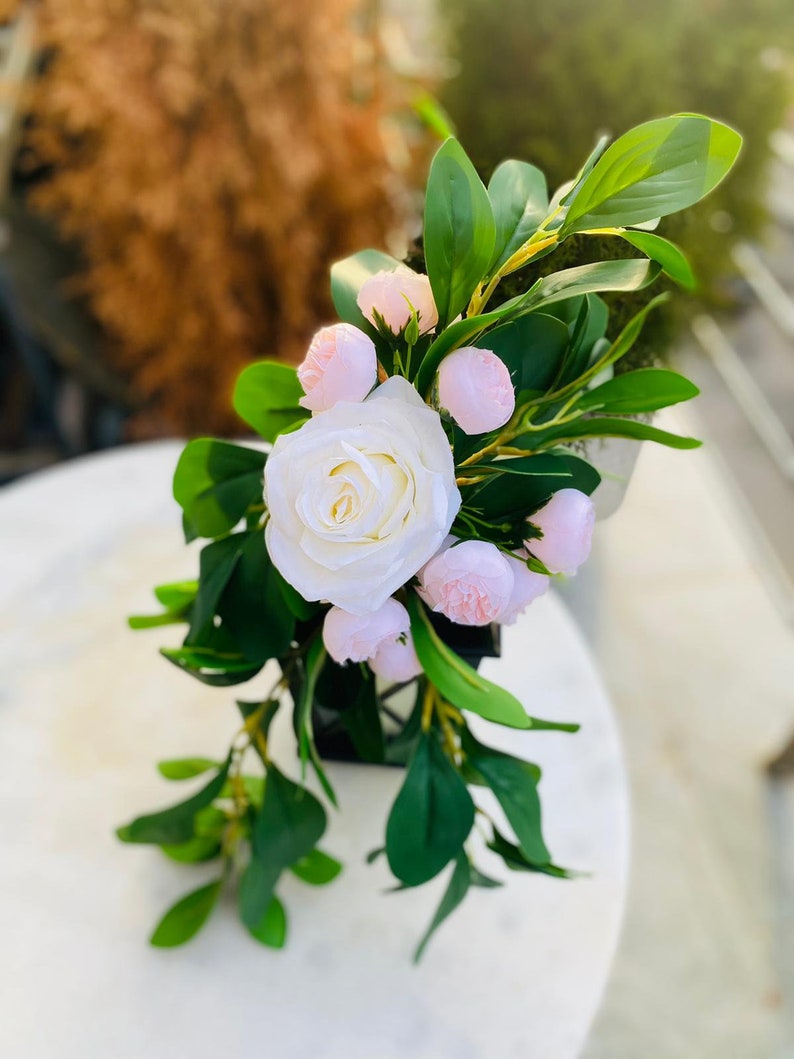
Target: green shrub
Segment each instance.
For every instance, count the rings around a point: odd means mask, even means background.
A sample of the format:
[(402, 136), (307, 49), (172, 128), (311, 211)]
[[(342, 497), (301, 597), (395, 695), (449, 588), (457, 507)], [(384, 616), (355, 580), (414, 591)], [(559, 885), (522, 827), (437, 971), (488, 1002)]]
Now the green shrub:
[[(552, 187), (573, 176), (592, 147), (598, 129), (616, 135), (645, 120), (678, 111), (698, 111), (732, 124), (745, 136), (745, 147), (734, 172), (703, 204), (663, 223), (660, 231), (686, 249), (701, 283), (700, 298), (719, 298), (719, 279), (731, 272), (730, 239), (757, 234), (765, 221), (764, 174), (770, 153), (769, 134), (782, 123), (792, 89), (786, 69), (794, 39), (794, 4), (789, 0), (647, 0), (639, 6), (634, 0), (557, 0), (552, 4), (531, 4), (523, 0), (442, 0), (451, 53), (459, 66), (459, 74), (446, 84), (442, 100), (457, 128), (458, 135), (485, 179), (504, 157), (522, 158), (544, 169)], [(555, 266), (581, 263), (610, 253), (609, 240), (596, 247), (591, 240), (572, 240), (555, 258)], [(645, 351), (662, 348), (672, 333), (668, 310), (648, 332)], [(614, 256), (625, 256), (626, 246), (614, 246)]]

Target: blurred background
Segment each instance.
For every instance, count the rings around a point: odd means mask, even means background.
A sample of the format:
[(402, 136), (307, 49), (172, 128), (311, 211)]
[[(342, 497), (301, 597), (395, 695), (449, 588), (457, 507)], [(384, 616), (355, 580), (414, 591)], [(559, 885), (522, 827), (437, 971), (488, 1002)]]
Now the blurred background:
[[(635, 854), (629, 910), (615, 974), (587, 1053), (589, 1059), (794, 1057), (794, 790), (792, 627), (794, 620), (794, 4), (789, 0), (561, 0), (544, 6), (523, 0), (147, 0), (0, 0), (0, 483), (89, 451), (155, 437), (240, 432), (229, 403), (232, 381), (245, 362), (265, 356), (298, 362), (314, 329), (332, 318), (327, 276), (331, 261), (368, 245), (403, 256), (418, 233), (426, 167), (446, 124), (454, 128), (485, 179), (504, 157), (522, 157), (546, 170), (552, 188), (574, 174), (601, 132), (621, 133), (636, 123), (675, 111), (700, 111), (736, 126), (746, 141), (735, 172), (710, 198), (660, 229), (688, 251), (701, 283), (695, 295), (679, 294), (645, 331), (634, 361), (672, 360), (704, 390), (685, 426), (708, 441), (694, 456), (648, 450), (622, 510), (603, 527), (593, 563), (564, 590), (596, 655), (622, 724), (633, 791)], [(627, 252), (607, 242), (595, 254), (573, 238), (554, 259), (554, 268)], [(646, 293), (614, 304), (613, 331)]]

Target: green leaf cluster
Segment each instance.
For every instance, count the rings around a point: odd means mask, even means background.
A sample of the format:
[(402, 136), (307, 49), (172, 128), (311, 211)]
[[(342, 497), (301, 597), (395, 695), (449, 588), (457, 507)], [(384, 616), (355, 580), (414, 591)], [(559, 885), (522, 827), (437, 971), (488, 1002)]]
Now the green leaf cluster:
[[(153, 946), (176, 946), (195, 936), (212, 912), (227, 881), (236, 883), (240, 917), (254, 939), (275, 949), (285, 945), (288, 915), (277, 890), (285, 872), (318, 887), (339, 875), (340, 863), (317, 847), (328, 825), (326, 807), (305, 783), (311, 769), (329, 803), (337, 804), (321, 755), (321, 745), (341, 747), (364, 762), (405, 766), (403, 781), (388, 816), (383, 849), (399, 890), (422, 885), (449, 869), (447, 888), (415, 955), (419, 959), (433, 934), (472, 889), (501, 885), (473, 863), (468, 841), (478, 812), (491, 826), (490, 850), (509, 869), (566, 877), (570, 874), (554, 863), (543, 836), (538, 767), (480, 743), (468, 727), (470, 717), (519, 730), (576, 732), (577, 724), (534, 717), (513, 694), (483, 677), (444, 640), (411, 584), (402, 589), (422, 674), (415, 682), (415, 707), (395, 733), (389, 696), (366, 666), (339, 667), (326, 653), (321, 634), (325, 606), (305, 601), (277, 572), (266, 549), (265, 448), (307, 420), (295, 369), (263, 360), (243, 370), (234, 392), (234, 409), (267, 445), (256, 447), (202, 438), (186, 445), (174, 474), (174, 496), (182, 510), (186, 541), (201, 539), (197, 580), (160, 585), (154, 591), (164, 613), (130, 619), (136, 629), (181, 623), (187, 627), (182, 645), (161, 650), (168, 660), (201, 682), (221, 687), (248, 681), (273, 660), (279, 673), (268, 695), (257, 701), (237, 700), (242, 724), (224, 761), (192, 756), (160, 762), (160, 775), (177, 783), (201, 778), (202, 785), (184, 801), (133, 820), (117, 833), (124, 842), (157, 845), (168, 858), (181, 863), (222, 862), (220, 876), (176, 901), (151, 935)], [(440, 321), (433, 331), (420, 337), (416, 314), (399, 337), (363, 318), (356, 299), (365, 279), (400, 263), (377, 251), (362, 251), (333, 266), (332, 293), (339, 316), (372, 336), (382, 371), (403, 374), (433, 404), (437, 371), (446, 356), (467, 345), (491, 350), (507, 367), (517, 398), (510, 422), (484, 435), (468, 436), (442, 411), (463, 501), (452, 532), (461, 539), (483, 539), (512, 554), (526, 546), (530, 570), (549, 573), (531, 549), (541, 531), (531, 518), (560, 488), (594, 493), (601, 474), (572, 444), (594, 437), (611, 436), (688, 448), (698, 444), (636, 418), (695, 396), (697, 388), (675, 372), (651, 369), (614, 375), (614, 368), (633, 347), (657, 298), (613, 334), (603, 293), (642, 290), (662, 273), (689, 287), (693, 274), (681, 250), (658, 235), (631, 227), (683, 208), (712, 190), (732, 166), (741, 140), (731, 128), (700, 115), (681, 114), (648, 123), (593, 151), (572, 181), (550, 199), (543, 174), (530, 164), (509, 159), (496, 169), (486, 189), (458, 141), (446, 138), (431, 165), (425, 205), (424, 258)], [(547, 273), (516, 297), (497, 302), (502, 280), (529, 262), (551, 257), (570, 236), (607, 233), (644, 256), (596, 261)], [(302, 772), (298, 782), (285, 775), (269, 756), (270, 728), (288, 689), (292, 696), (292, 723)], [(502, 819), (494, 821), (474, 797), (486, 788)], [(245, 757), (256, 761), (258, 772), (245, 772)]]

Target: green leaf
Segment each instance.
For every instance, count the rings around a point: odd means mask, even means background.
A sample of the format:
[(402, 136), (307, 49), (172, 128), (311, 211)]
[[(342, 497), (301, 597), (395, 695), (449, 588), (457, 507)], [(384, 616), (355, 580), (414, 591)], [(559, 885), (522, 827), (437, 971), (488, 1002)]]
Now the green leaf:
[(193, 580), (165, 584), (156, 586), (153, 590), (156, 599), (169, 610), (181, 610), (193, 603), (198, 589), (198, 582)]
[(161, 845), (161, 850), (169, 859), (181, 863), (202, 863), (216, 858), (221, 852), (221, 844), (217, 837), (207, 836), (196, 836), (184, 843), (173, 845)]
[(231, 757), (227, 757), (226, 761), (212, 780), (189, 799), (155, 813), (139, 817), (117, 831), (118, 837), (124, 842), (163, 845), (176, 845), (187, 842), (194, 837), (194, 819), (199, 810), (209, 805), (217, 797), (224, 786), (231, 762)]
[(183, 944), (192, 939), (200, 930), (211, 914), (221, 890), (223, 880), (217, 880), (194, 891), (185, 896), (168, 910), (155, 929), (150, 939), (150, 944), (157, 947), (175, 947)]
[(505, 838), (494, 825), (492, 841), (487, 843), (488, 847), (502, 858), (507, 868), (514, 871), (524, 871), (549, 875), (556, 878), (567, 879), (577, 878), (581, 873), (570, 871), (551, 863), (533, 863), (526, 858), (520, 848)]
[(285, 601), (281, 586), (282, 579), (271, 562), (262, 533), (256, 530), (252, 533), (236, 535), (228, 539), (236, 541), (238, 558), (215, 609), (244, 656), (252, 662), (263, 663), (269, 659), (278, 657), (289, 649), (295, 631), (295, 618)]
[(185, 518), (199, 537), (217, 537), (229, 532), (241, 519), (250, 505), (263, 502), (263, 470), (267, 456), (257, 450), (225, 442), (204, 438), (189, 442), (181, 454), (174, 474), (173, 495), (183, 510)]
[(469, 861), (464, 851), (460, 851), (456, 859), (455, 866), (446, 889), (430, 925), (421, 940), (412, 959), (415, 964), (419, 962), (432, 936), (440, 926), (461, 903), (467, 894), (471, 881), (471, 871)]
[(233, 395), (233, 406), (236, 413), (264, 439), (273, 442), (280, 433), (308, 418), (311, 414), (299, 405), (300, 398), (305, 394), (298, 380), (295, 368), (278, 362), (264, 360), (247, 366), (238, 376)]
[(252, 830), (252, 858), (241, 880), (240, 893), (240, 911), (243, 922), (253, 930), (259, 925), (270, 903), (278, 879), (283, 871), (310, 853), (326, 829), (326, 815), (322, 805), (310, 791), (296, 784), (285, 776), (271, 763), (268, 768), (263, 805), (255, 818)]
[(308, 621), (318, 613), (320, 607), (319, 603), (306, 601), (282, 576), (274, 566), (272, 575), (284, 601), (291, 612), (300, 621)]
[(520, 702), (509, 692), (486, 680), (441, 641), (431, 624), (424, 607), (414, 592), (409, 592), (407, 602), (411, 620), (411, 629), (418, 658), (426, 675), (448, 701), (460, 709), (465, 709), (478, 714), (486, 719), (511, 727), (523, 729), (531, 727), (531, 722)]
[(472, 827), (474, 818), (474, 805), (464, 782), (441, 748), (433, 732), (422, 734), (408, 768), (404, 782), (390, 811), (386, 831), (386, 848), (389, 865), (395, 877), (409, 886), (420, 885), (437, 875), (460, 850)]
[(457, 141), (450, 137), (438, 150), (431, 165), (426, 194), (424, 221), (424, 247), (427, 269), (439, 317), (439, 324), (442, 329), (465, 309), (473, 292), (486, 273), (493, 253), (495, 234), (495, 225), (489, 197), (474, 167)]
[(168, 780), (178, 781), (191, 778), (210, 770), (222, 767), (220, 762), (202, 757), (188, 757), (190, 758), (170, 759), (159, 762), (157, 768), (161, 775)]
[(128, 617), (128, 624), (131, 629), (142, 629), (156, 627), (185, 622), (189, 621), (191, 610), (198, 588), (198, 581), (185, 581), (161, 585), (154, 588), (154, 594), (157, 599), (166, 609), (165, 613), (154, 615), (136, 615)]
[(488, 889), (498, 888), (504, 885), (500, 880), (494, 879), (481, 872), (474, 865), (470, 865), (470, 885)]
[(563, 238), (576, 232), (603, 227), (635, 225), (682, 210), (696, 203), (720, 183), (734, 163), (741, 147), (742, 137), (728, 126), (701, 115), (679, 114), (647, 122), (632, 129), (612, 144), (595, 165), (569, 204), (567, 215), (560, 231)]
[(583, 294), (611, 291), (633, 291), (647, 286), (658, 276), (660, 268), (656, 263), (641, 259), (620, 259), (591, 263), (560, 271), (544, 277), (526, 293), (504, 304), (500, 312), (535, 311), (543, 307)]
[(509, 160), (503, 162), (495, 169), (488, 186), (488, 195), (491, 202), (495, 224), (495, 247), (489, 270), (491, 274), (499, 270), (509, 259), (534, 233), (542, 222), (548, 209), (548, 194), (545, 175), (539, 169), (523, 161)]
[(139, 630), (164, 626), (174, 624), (185, 623), (189, 621), (189, 617), (187, 613), (168, 611), (157, 615), (135, 615), (129, 616), (127, 620), (129, 628), (133, 630)]
[(198, 648), (209, 647), (220, 632), (216, 626), (216, 617), (220, 617), (229, 642), (249, 663), (261, 665), (270, 658), (277, 657), (289, 648), (295, 628), (295, 619), (284, 599), (278, 575), (269, 557), (261, 531), (237, 533), (208, 545), (201, 551), (199, 589), (193, 609), (190, 630), (184, 646)]
[(203, 641), (206, 632), (214, 628), (214, 619), (217, 614), (221, 598), (240, 559), (242, 542), (248, 538), (248, 534), (242, 533), (232, 535), (208, 544), (201, 550), (199, 564), (200, 568), (199, 587), (191, 617), (191, 626), (185, 642), (185, 646), (205, 646)]
[[(479, 512), (487, 519), (522, 518), (544, 504), (557, 491), (564, 488), (573, 488), (591, 495), (600, 482), (600, 476), (590, 463), (563, 451), (526, 457), (516, 457), (498, 461), (495, 465), (503, 473), (490, 475), (471, 497), (466, 496), (466, 507)], [(540, 461), (542, 455), (545, 462), (536, 464), (546, 472), (539, 475), (525, 473), (525, 469), (533, 466), (534, 461)], [(535, 444), (535, 434), (516, 440), (518, 446)]]
[(570, 342), (557, 378), (549, 389), (556, 388), (579, 377), (588, 366), (600, 340), (602, 340), (607, 328), (609, 313), (608, 308), (604, 301), (596, 294), (587, 294), (575, 299), (558, 303), (551, 309), (563, 310), (568, 305), (572, 309), (578, 304), (578, 310), (569, 324)]
[(271, 899), (264, 914), (259, 922), (254, 927), (248, 926), (249, 933), (259, 942), (271, 948), (280, 949), (285, 946), (287, 934), (287, 920), (286, 911), (280, 899), (274, 895)]
[(546, 391), (557, 376), (566, 353), (570, 338), (567, 326), (555, 317), (539, 313), (530, 313), (514, 320), (496, 327), (476, 339), (472, 345), (491, 350), (508, 366), (515, 389), (519, 394), (525, 391)]
[(649, 368), (622, 374), (583, 394), (577, 403), (577, 409), (588, 411), (606, 411), (612, 414), (636, 414), (652, 411), (694, 398), (699, 392), (698, 388), (686, 378), (671, 371)]
[(246, 682), (254, 677), (263, 668), (261, 663), (253, 664), (241, 655), (215, 651), (210, 648), (198, 648), (185, 647), (174, 649), (160, 648), (161, 655), (185, 672), (209, 686), (221, 687), (230, 686)]
[[(630, 351), (641, 332), (648, 315), (661, 304), (668, 300), (668, 294), (660, 294), (647, 303), (624, 327), (613, 343), (606, 348), (602, 354), (598, 352), (598, 342), (591, 353), (589, 367), (578, 377), (558, 387), (551, 395), (547, 395), (546, 400), (554, 399), (558, 400), (569, 395), (582, 388), (592, 379), (619, 360)], [(518, 447), (535, 448), (535, 438), (530, 435), (513, 442)]]
[(299, 878), (306, 883), (317, 886), (326, 885), (335, 879), (340, 873), (342, 869), (342, 864), (334, 858), (318, 849), (314, 849), (301, 859), (290, 866), (290, 870)]
[(647, 256), (661, 265), (663, 271), (671, 278), (687, 290), (695, 290), (697, 282), (691, 266), (685, 254), (678, 246), (662, 237), (648, 232), (626, 230), (619, 233), (621, 238), (633, 245)]
[[(508, 474), (533, 477), (572, 478), (572, 472), (562, 457), (550, 454), (539, 454), (532, 456), (510, 457), (503, 457), (496, 459), (489, 463), (477, 464), (470, 464), (464, 470), (465, 474), (480, 475), (497, 475)], [(560, 482), (560, 488), (566, 487), (569, 483)]]
[[(610, 142), (610, 137), (606, 135), (602, 135), (597, 141), (593, 149), (567, 192), (559, 197), (559, 204), (566, 205), (574, 198), (585, 178), (587, 177), (603, 154)], [(556, 199), (559, 194), (559, 189), (555, 198)]]
[(376, 250), (369, 249), (361, 251), (333, 264), (331, 268), (331, 292), (335, 308), (340, 319), (361, 329), (377, 340), (377, 331), (363, 315), (357, 304), (357, 297), (364, 282), (380, 271), (392, 272), (400, 266), (401, 262), (389, 255)]
[(479, 772), (495, 795), (517, 837), (521, 851), (530, 862), (544, 864), (549, 862), (551, 858), (543, 840), (541, 822), (541, 807), (537, 789), (539, 770), (534, 764), (484, 746), (476, 741), (470, 733), (464, 732), (463, 745), (469, 765)]
[(550, 440), (556, 443), (572, 442), (586, 437), (605, 436), (625, 438), (639, 441), (648, 440), (676, 449), (690, 449), (699, 447), (702, 443), (697, 439), (670, 433), (635, 420), (615, 417), (583, 418), (567, 424), (562, 424), (535, 435), (537, 444), (545, 444)]

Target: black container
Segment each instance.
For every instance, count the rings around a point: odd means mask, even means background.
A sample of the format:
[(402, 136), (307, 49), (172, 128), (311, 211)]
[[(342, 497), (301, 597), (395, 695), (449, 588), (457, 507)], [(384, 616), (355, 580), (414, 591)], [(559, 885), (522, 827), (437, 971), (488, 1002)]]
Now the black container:
[[(358, 763), (374, 763), (371, 758), (362, 757), (350, 736), (345, 721), (346, 712), (355, 708), (355, 699), (360, 689), (359, 670), (350, 664), (344, 667), (327, 667), (323, 680), (322, 697), (317, 696), (313, 705), (312, 720), (316, 747), (322, 759)], [(453, 623), (441, 615), (430, 614), (431, 621), (440, 638), (476, 670), (484, 657), (499, 657), (501, 652), (500, 626), (495, 624), (481, 627), (465, 626)], [(388, 747), (397, 743), (406, 720), (389, 707), (389, 698), (416, 681), (386, 689), (380, 705), (386, 721), (387, 760), (383, 764), (402, 765), (399, 755), (389, 755)]]

